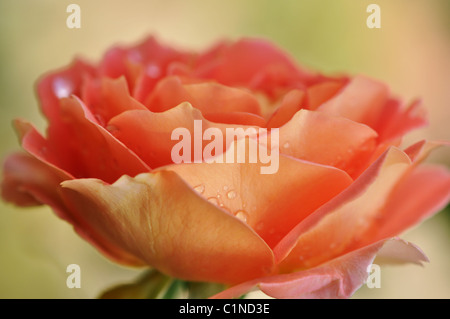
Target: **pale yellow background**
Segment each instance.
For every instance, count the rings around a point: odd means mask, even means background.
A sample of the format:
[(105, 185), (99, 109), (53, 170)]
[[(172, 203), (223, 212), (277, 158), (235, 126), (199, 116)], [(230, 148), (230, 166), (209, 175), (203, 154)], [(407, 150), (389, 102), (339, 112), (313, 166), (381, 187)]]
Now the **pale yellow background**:
[[(20, 149), (10, 123), (13, 118), (22, 117), (33, 121), (41, 130), (45, 131), (45, 122), (38, 110), (34, 89), (35, 80), (46, 71), (68, 64), (76, 54), (97, 62), (106, 49), (115, 43), (131, 44), (152, 33), (167, 43), (190, 49), (202, 49), (219, 39), (246, 36), (265, 37), (288, 51), (299, 63), (324, 72), (357, 74), (363, 73), (387, 82), (394, 92), (408, 101), (421, 96), (428, 107), (431, 126), (409, 135), (407, 142), (423, 138), (450, 140), (450, 6), (448, 0), (294, 0), (290, 1), (236, 0), (219, 1), (181, 0), (152, 1), (86, 0), (69, 1), (59, 0), (1, 0), (0, 6), (0, 155), (3, 159), (9, 152)], [(111, 285), (132, 279), (140, 272), (121, 268), (107, 261), (74, 234), (70, 226), (56, 218), (47, 207), (23, 209), (0, 203), (0, 298), (92, 298)], [(358, 298), (450, 298), (450, 219), (446, 211), (409, 232), (404, 237), (422, 247), (432, 261), (424, 266), (382, 267), (382, 287), (378, 289), (363, 288), (354, 296)], [(381, 6), (382, 29), (371, 30), (366, 27), (366, 8), (369, 3), (377, 3)], [(66, 266), (72, 263), (80, 264), (82, 272), (82, 289), (68, 289), (66, 285)], [(67, 29), (66, 24), (66, 8), (72, 2), (81, 6), (81, 29)], [(450, 165), (450, 153), (442, 149), (430, 160)]]

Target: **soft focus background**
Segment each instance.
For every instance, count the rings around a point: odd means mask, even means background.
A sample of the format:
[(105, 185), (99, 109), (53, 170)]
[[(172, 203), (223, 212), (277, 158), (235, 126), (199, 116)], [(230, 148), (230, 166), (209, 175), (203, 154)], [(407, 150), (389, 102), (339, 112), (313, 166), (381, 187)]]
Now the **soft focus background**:
[[(379, 79), (389, 84), (394, 92), (408, 101), (418, 97), (423, 98), (429, 112), (430, 126), (409, 135), (404, 144), (424, 138), (450, 140), (450, 0), (294, 0), (288, 1), (242, 0), (167, 0), (163, 1), (87, 0), (1, 0), (0, 5), (0, 159), (11, 152), (20, 149), (11, 125), (12, 118), (22, 117), (34, 122), (44, 133), (46, 124), (38, 109), (34, 88), (36, 79), (46, 71), (66, 65), (76, 54), (97, 62), (106, 49), (117, 43), (131, 44), (141, 40), (145, 35), (155, 34), (164, 42), (183, 48), (200, 50), (223, 38), (235, 39), (243, 36), (264, 37), (284, 48), (302, 65), (328, 73), (362, 73)], [(122, 268), (111, 263), (75, 235), (71, 227), (59, 219), (46, 207), (22, 209), (0, 202), (0, 298), (93, 298), (111, 285), (128, 281), (136, 277), (140, 271)], [(444, 211), (407, 233), (402, 237), (419, 245), (432, 261), (423, 267), (415, 266), (382, 266), (381, 271), (381, 289), (362, 287), (353, 298), (450, 298), (450, 213)], [(73, 263), (81, 266), (81, 289), (66, 288), (66, 266)], [(71, 2), (81, 6), (81, 29), (68, 29), (66, 8)], [(381, 6), (381, 29), (368, 29), (366, 8), (371, 2)], [(448, 150), (441, 150), (428, 160), (450, 166), (450, 154)]]

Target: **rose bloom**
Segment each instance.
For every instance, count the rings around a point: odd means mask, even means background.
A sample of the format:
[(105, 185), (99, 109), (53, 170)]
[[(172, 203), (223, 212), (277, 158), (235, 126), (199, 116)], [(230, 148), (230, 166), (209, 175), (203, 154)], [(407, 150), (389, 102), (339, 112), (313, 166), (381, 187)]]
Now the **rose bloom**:
[[(396, 236), (439, 210), (448, 202), (450, 194), (450, 173), (446, 168), (421, 164), (431, 150), (442, 143), (421, 141), (405, 149), (399, 148), (402, 137), (411, 130), (427, 123), (419, 100), (407, 105), (391, 95), (387, 85), (363, 76), (324, 76), (299, 67), (283, 51), (260, 39), (244, 39), (234, 42), (223, 41), (200, 53), (182, 51), (163, 45), (151, 37), (136, 46), (113, 46), (96, 65), (77, 59), (66, 68), (48, 74), (38, 81), (37, 90), (41, 108), (48, 121), (45, 137), (25, 120), (15, 120), (15, 128), (26, 153), (11, 154), (5, 161), (1, 195), (5, 200), (21, 206), (48, 204), (59, 217), (72, 224), (78, 234), (111, 259), (123, 265), (149, 266), (165, 274), (184, 280), (227, 284), (227, 289), (213, 297), (220, 298), (237, 297), (257, 287), (270, 296), (278, 298), (347, 298), (364, 283), (368, 267), (377, 255), (390, 261), (419, 263), (428, 260), (420, 249)], [(183, 127), (193, 131), (194, 120), (202, 120), (202, 129), (217, 128), (225, 133), (226, 128), (279, 128), (279, 170), (273, 174), (260, 174), (261, 163), (172, 163), (171, 150), (178, 141), (170, 139), (173, 129)]]

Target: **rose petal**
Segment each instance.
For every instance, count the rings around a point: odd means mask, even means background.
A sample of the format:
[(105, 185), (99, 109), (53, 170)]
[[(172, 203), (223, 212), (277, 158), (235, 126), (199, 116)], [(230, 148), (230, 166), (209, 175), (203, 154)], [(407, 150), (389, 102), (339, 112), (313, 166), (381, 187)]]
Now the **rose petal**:
[(330, 100), (322, 104), (322, 105), (316, 109), (331, 115), (340, 116), (345, 117), (356, 122), (366, 124), (373, 128), (375, 127), (383, 111), (389, 95), (389, 91), (386, 85), (363, 76), (356, 76), (336, 95)]
[(273, 113), (268, 121), (267, 128), (273, 128), (280, 127), (289, 121), (301, 107), (302, 103), (304, 100), (304, 92), (299, 90), (291, 90), (284, 96), (279, 107)]
[(333, 166), (345, 170), (352, 176), (357, 176), (362, 169), (366, 168), (376, 144), (377, 133), (368, 126), (343, 118), (331, 116), (320, 112), (315, 112), (302, 109), (296, 113), (292, 119), (280, 128), (280, 151), (284, 154), (321, 164)]
[(29, 155), (21, 153), (17, 153), (8, 156), (4, 163), (3, 169), (4, 173), (2, 184), (2, 196), (5, 200), (21, 206), (32, 206), (44, 203), (60, 210), (63, 206), (59, 200), (58, 191), (59, 184), (63, 181), (73, 177), (60, 170), (55, 169), (51, 170), (45, 164)]
[(396, 240), (390, 240), (385, 242), (385, 243), (378, 253), (376, 259), (376, 264), (398, 264), (413, 263), (418, 265), (422, 265), (422, 262), (429, 262), (428, 258), (420, 248), (412, 243), (403, 240), (399, 238), (394, 239)]
[(243, 39), (230, 44), (225, 42), (220, 43), (199, 57), (195, 67), (194, 76), (202, 78), (214, 79), (226, 85), (251, 87), (255, 89), (263, 90), (267, 93), (273, 95), (280, 86), (284, 86), (288, 88), (293, 88), (301, 83), (310, 81), (313, 76), (305, 71), (299, 69), (285, 53), (266, 41), (254, 39)]
[(327, 81), (316, 84), (312, 86), (307, 89), (307, 105), (309, 110), (315, 110), (324, 103), (329, 100), (339, 92), (343, 87), (346, 83), (343, 81)]
[(60, 193), (60, 184), (64, 181), (74, 178), (56, 167), (43, 162), (27, 154), (18, 153), (12, 155), (7, 158), (4, 164), (4, 174), (1, 186), (2, 190), (2, 197), (6, 200), (22, 206), (36, 205), (41, 204), (49, 205), (59, 217), (73, 225), (76, 232), (83, 238), (89, 242), (107, 256), (119, 263), (129, 265), (140, 265), (143, 263), (126, 252), (104, 240), (98, 233), (96, 229), (90, 227), (79, 214), (70, 212), (61, 198)]
[[(346, 173), (337, 169), (280, 155), (279, 160), (279, 170), (271, 174), (261, 174), (261, 168), (268, 165), (260, 162), (252, 163), (247, 159), (244, 163), (212, 163), (182, 164), (166, 166), (160, 169), (175, 171), (190, 185), (198, 190), (201, 195), (231, 214), (243, 219), (272, 247), (295, 225), (316, 209), (325, 203), (346, 188), (352, 181)], [(225, 158), (231, 150), (239, 142), (231, 146), (225, 154)], [(236, 147), (247, 146), (243, 144)]]
[(131, 97), (128, 90), (127, 83), (124, 77), (119, 78), (114, 80), (109, 78), (103, 78), (100, 80), (95, 80), (91, 79), (86, 81), (82, 94), (82, 100), (94, 115), (98, 124), (104, 126), (108, 123), (110, 119), (119, 114), (129, 110), (146, 110), (147, 108)]
[(409, 157), (401, 151), (395, 148), (391, 148), (367, 170), (347, 189), (338, 196), (315, 212), (294, 228), (292, 232), (286, 236), (274, 250), (277, 260), (281, 260), (280, 269), (286, 271), (305, 267), (309, 268), (347, 252), (355, 242), (360, 242), (378, 217), (391, 191), (408, 170), (411, 163)]
[[(213, 123), (205, 120), (200, 111), (194, 108), (188, 103), (183, 103), (163, 113), (155, 113), (148, 111), (128, 111), (121, 114), (112, 119), (109, 123), (108, 128), (114, 136), (125, 144), (128, 148), (132, 150), (144, 161), (150, 166), (154, 168), (173, 163), (171, 155), (172, 148), (180, 141), (171, 139), (173, 131), (178, 128), (185, 128), (189, 130), (191, 137), (191, 145), (193, 150), (195, 142), (194, 121), (199, 120), (202, 124), (202, 130), (200, 138), (202, 138), (205, 130), (209, 128), (219, 128), (225, 137), (226, 127), (237, 127), (236, 125), (228, 124)], [(209, 141), (201, 140), (202, 150)], [(239, 125), (245, 129), (247, 127)], [(224, 147), (226, 142), (224, 137)], [(192, 150), (190, 154), (195, 154)]]
[(112, 185), (106, 185), (101, 181), (92, 179), (68, 181), (63, 183), (63, 194), (68, 206), (84, 216), (90, 226), (98, 230), (115, 245), (129, 251), (160, 271), (175, 277), (188, 280), (233, 283), (239, 282), (267, 274), (273, 266), (273, 254), (267, 245), (246, 225), (205, 200), (189, 187), (174, 172), (163, 172), (142, 174), (134, 179), (124, 176)]
[(428, 123), (426, 117), (425, 111), (421, 102), (422, 101), (414, 101), (408, 108), (403, 107), (398, 100), (390, 99), (385, 107), (384, 111), (376, 128), (377, 132), (379, 132), (379, 141), (384, 142), (401, 138), (410, 131), (424, 126)]
[(254, 114), (243, 112), (216, 112), (204, 114), (204, 118), (209, 121), (217, 123), (229, 124), (240, 125), (261, 127), (265, 127), (266, 121), (260, 116)]
[(74, 95), (81, 96), (81, 90), (83, 82), (89, 77), (93, 77), (97, 74), (97, 70), (89, 64), (77, 58), (71, 65), (64, 69), (58, 70), (48, 74), (38, 81), (37, 91), (43, 112), (50, 122), (59, 121), (60, 111), (59, 99)]
[(417, 224), (444, 208), (450, 199), (450, 173), (447, 168), (438, 166), (418, 166), (409, 174), (402, 178), (389, 195), (383, 208), (378, 214), (376, 221), (367, 232), (367, 240), (377, 240), (383, 238), (394, 236)]
[(16, 121), (16, 126), (22, 141), (24, 149), (42, 160), (58, 167), (76, 177), (97, 177), (112, 182), (124, 174), (134, 175), (151, 170), (137, 156), (102, 127), (92, 121), (93, 116), (85, 106), (76, 98), (65, 98), (60, 101), (61, 122), (56, 125), (50, 124), (49, 135), (46, 140), (29, 124), (23, 121)]
[(233, 88), (211, 82), (190, 84), (183, 84), (181, 79), (177, 77), (167, 77), (158, 83), (155, 89), (145, 103), (152, 112), (161, 112), (166, 111), (178, 105), (183, 102), (190, 102), (196, 108), (200, 110), (203, 114), (218, 112), (246, 112), (258, 115), (261, 113), (257, 99), (248, 92), (242, 89)]
[(241, 284), (230, 288), (210, 298), (217, 299), (236, 298), (248, 292), (254, 287), (258, 287), (266, 294), (272, 297), (279, 298), (349, 298), (355, 291), (361, 287), (368, 275), (367, 269), (372, 263), (376, 255), (383, 251), (387, 251), (395, 247), (396, 252), (401, 255), (412, 253), (410, 243), (396, 239), (384, 240), (348, 253), (316, 267), (306, 270), (293, 273), (271, 276), (250, 281)]

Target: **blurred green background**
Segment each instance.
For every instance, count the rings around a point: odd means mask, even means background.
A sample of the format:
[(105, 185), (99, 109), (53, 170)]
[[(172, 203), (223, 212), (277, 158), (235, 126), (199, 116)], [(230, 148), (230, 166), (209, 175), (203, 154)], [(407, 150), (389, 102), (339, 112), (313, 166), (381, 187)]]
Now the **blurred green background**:
[[(97, 62), (106, 49), (115, 43), (133, 44), (149, 34), (155, 34), (164, 42), (183, 48), (201, 50), (219, 39), (246, 36), (265, 37), (285, 49), (302, 65), (328, 73), (363, 73), (388, 83), (396, 94), (408, 101), (420, 96), (424, 100), (429, 114), (430, 126), (410, 134), (405, 141), (405, 145), (422, 138), (450, 140), (450, 6), (448, 0), (286, 0), (281, 1), (251, 0), (204, 1), (196, 0), (134, 1), (114, 0), (1, 0), (0, 5), (0, 153), (2, 160), (8, 153), (20, 149), (11, 125), (12, 118), (22, 117), (34, 122), (41, 131), (45, 131), (45, 121), (39, 112), (34, 89), (36, 79), (46, 71), (66, 65), (76, 54)], [(93, 298), (112, 285), (130, 280), (139, 274), (138, 270), (122, 268), (107, 261), (73, 232), (71, 227), (59, 219), (46, 207), (22, 209), (0, 202), (0, 298)], [(442, 212), (401, 237), (418, 244), (432, 261), (424, 266), (382, 267), (381, 289), (361, 288), (354, 298), (450, 298), (450, 229), (449, 212)], [(82, 272), (80, 289), (67, 289), (66, 284), (66, 266), (73, 263), (79, 264)], [(81, 29), (66, 28), (66, 8), (71, 2), (81, 6)], [(371, 2), (381, 6), (381, 29), (368, 29), (366, 8)], [(450, 154), (448, 150), (440, 150), (428, 160), (450, 166)]]

